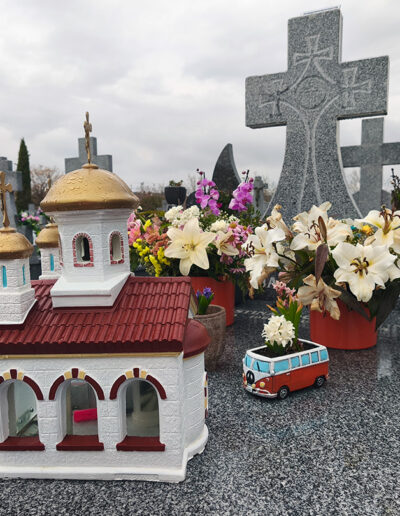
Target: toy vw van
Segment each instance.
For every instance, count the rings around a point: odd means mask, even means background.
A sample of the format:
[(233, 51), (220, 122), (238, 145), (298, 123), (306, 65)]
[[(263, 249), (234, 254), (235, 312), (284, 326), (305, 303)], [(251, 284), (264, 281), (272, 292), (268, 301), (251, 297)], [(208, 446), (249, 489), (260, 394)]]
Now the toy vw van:
[(248, 350), (243, 360), (243, 386), (250, 393), (263, 397), (285, 399), (290, 392), (310, 386), (322, 387), (328, 378), (329, 358), (327, 348), (311, 341), (301, 339), (303, 350), (298, 352), (273, 358), (268, 357), (269, 349), (265, 346)]

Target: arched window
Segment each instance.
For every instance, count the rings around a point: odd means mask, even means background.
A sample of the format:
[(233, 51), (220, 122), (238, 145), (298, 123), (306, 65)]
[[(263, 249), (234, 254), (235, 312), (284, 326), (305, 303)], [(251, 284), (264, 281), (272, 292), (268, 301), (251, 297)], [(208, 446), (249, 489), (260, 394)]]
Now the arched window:
[(73, 251), (74, 267), (89, 267), (93, 266), (93, 251), (91, 238), (87, 234), (81, 233), (74, 236), (73, 241)]
[(22, 273), (23, 285), (27, 284), (26, 283), (25, 267), (25, 265), (23, 265), (22, 268)]
[(125, 437), (121, 443), (117, 444), (117, 449), (121, 451), (164, 451), (165, 445), (160, 442), (159, 405), (157, 389), (150, 382), (140, 379), (135, 379), (127, 381), (121, 390), (124, 402), (124, 409), (122, 426)]
[(3, 265), (1, 268), (2, 275), (1, 273), (2, 281), (2, 285), (5, 289), (7, 286), (7, 271), (5, 266)]
[[(36, 398), (43, 399), (42, 394), (36, 383), (25, 377), (23, 381), (10, 379), (4, 374), (0, 391), (0, 411), (1, 415), (0, 434), (1, 439), (0, 446), (0, 451), (19, 451), (44, 450), (44, 446), (39, 439)], [(12, 378), (17, 377), (17, 374), (14, 369), (15, 374)]]
[(56, 400), (59, 405), (61, 441), (56, 445), (57, 450), (70, 451), (80, 450), (91, 451), (97, 451), (105, 449), (103, 443), (100, 443), (98, 438), (97, 409), (97, 399), (104, 400), (104, 392), (98, 383), (83, 371), (73, 367), (72, 371), (68, 371), (54, 381), (49, 392), (49, 400)]
[(109, 242), (110, 248), (110, 258), (111, 264), (117, 264), (124, 263), (124, 255), (123, 240), (122, 235), (118, 232), (111, 233)]
[(50, 271), (54, 271), (55, 269), (54, 255), (51, 252), (50, 254)]

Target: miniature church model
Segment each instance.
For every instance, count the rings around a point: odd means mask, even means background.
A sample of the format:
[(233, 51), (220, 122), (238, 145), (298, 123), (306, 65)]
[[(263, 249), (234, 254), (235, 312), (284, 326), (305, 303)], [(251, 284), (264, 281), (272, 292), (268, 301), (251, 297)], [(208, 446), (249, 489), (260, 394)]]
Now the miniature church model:
[[(115, 174), (100, 169), (90, 162), (90, 151), (88, 146), (88, 164), (62, 177), (52, 186), (40, 207), (56, 221), (44, 229), (38, 238), (43, 266), (41, 280), (30, 282), (29, 257), (33, 249), (29, 242), (9, 226), (4, 193), (7, 187), (0, 172), (0, 195), (5, 226), (0, 231), (0, 477), (104, 479), (134, 479), (180, 481), (185, 478), (187, 461), (194, 455), (203, 451), (208, 435), (205, 419), (207, 411), (207, 380), (204, 368), (204, 352), (210, 340), (205, 328), (191, 317), (191, 284), (188, 278), (160, 278), (134, 277), (130, 270), (126, 223), (131, 212), (139, 202), (127, 185)], [(90, 128), (85, 124), (87, 142)]]

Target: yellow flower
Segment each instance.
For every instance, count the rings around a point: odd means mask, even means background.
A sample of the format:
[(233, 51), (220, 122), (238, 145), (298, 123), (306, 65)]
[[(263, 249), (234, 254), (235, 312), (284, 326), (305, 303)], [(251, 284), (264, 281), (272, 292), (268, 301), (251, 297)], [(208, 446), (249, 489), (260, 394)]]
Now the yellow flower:
[(368, 225), (363, 225), (361, 229), (361, 231), (367, 235), (371, 235), (373, 233), (373, 229)]
[(152, 223), (151, 220), (146, 220), (145, 225), (144, 223), (144, 227), (143, 225), (145, 231), (147, 230), (149, 226), (151, 226)]

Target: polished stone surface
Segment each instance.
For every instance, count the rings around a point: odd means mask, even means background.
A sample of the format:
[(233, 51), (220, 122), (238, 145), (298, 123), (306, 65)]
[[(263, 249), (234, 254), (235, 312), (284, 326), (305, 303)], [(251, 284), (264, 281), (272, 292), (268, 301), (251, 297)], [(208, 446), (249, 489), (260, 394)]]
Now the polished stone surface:
[(341, 218), (359, 216), (359, 212), (344, 180), (339, 147), (338, 120), (342, 119), (387, 114), (388, 56), (341, 63), (342, 21), (340, 10), (336, 8), (290, 19), (288, 23), (288, 72), (248, 77), (246, 81), (246, 125), (253, 128), (287, 125), (285, 158), (281, 175), (276, 191), (270, 203), (269, 210), (277, 203), (283, 205), (282, 214), (287, 221), (301, 211), (307, 210), (314, 204), (318, 205), (327, 200), (332, 202), (331, 216)]
[(233, 149), (231, 143), (226, 144), (218, 158), (214, 168), (212, 179), (215, 183), (218, 189), (219, 190), (224, 192), (231, 193), (237, 188), (241, 180), (237, 171), (233, 155)]
[[(309, 388), (293, 393), (284, 401), (261, 399), (244, 392), (241, 383), (242, 359), (247, 348), (262, 344), (260, 333), (266, 317), (265, 305), (267, 300), (249, 301), (237, 308), (235, 325), (227, 329), (225, 352), (216, 371), (209, 374), (210, 412), (208, 422), (210, 437), (204, 453), (189, 461), (186, 481), (179, 484), (162, 484), (143, 482), (0, 480), (0, 514), (58, 515), (141, 515), (240, 514), (253, 515), (395, 515), (400, 513), (400, 487), (399, 482), (400, 440), (400, 311), (394, 311), (380, 332), (378, 345), (373, 349), (355, 352), (331, 350), (330, 379), (322, 389)], [(308, 324), (306, 315), (302, 323), (301, 336), (308, 337)]]
[(382, 203), (389, 207), (391, 206), (390, 194), (382, 189), (383, 182), (382, 169), (382, 165), (394, 165), (400, 163), (400, 142), (383, 143), (384, 135), (384, 117), (369, 119), (362, 120), (362, 134), (360, 146), (349, 146), (341, 147), (341, 151), (343, 167), (360, 167), (360, 190), (353, 195), (353, 196), (362, 214), (366, 216), (371, 209), (380, 210)]

